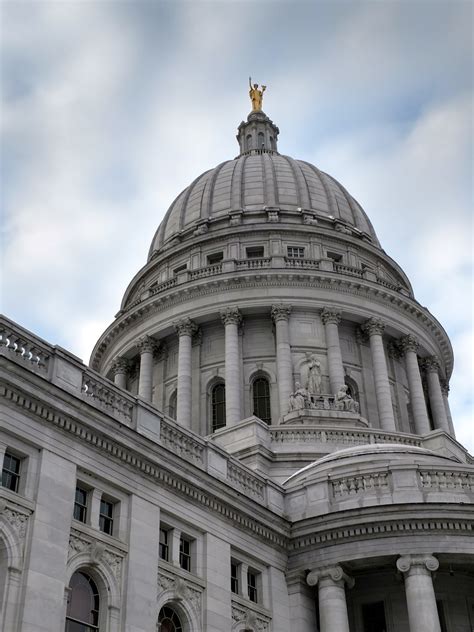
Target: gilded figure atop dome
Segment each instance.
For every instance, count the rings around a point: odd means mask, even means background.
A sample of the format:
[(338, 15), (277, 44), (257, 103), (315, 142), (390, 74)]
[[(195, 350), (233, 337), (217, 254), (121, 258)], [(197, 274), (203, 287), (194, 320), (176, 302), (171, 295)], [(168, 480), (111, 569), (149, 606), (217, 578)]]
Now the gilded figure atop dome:
[(261, 86), (261, 91), (258, 87), (258, 82), (252, 85), (251, 81), (251, 77), (249, 77), (249, 88), (250, 86), (249, 94), (252, 104), (252, 111), (262, 111), (263, 95), (264, 90), (265, 92), (266, 86), (264, 85)]

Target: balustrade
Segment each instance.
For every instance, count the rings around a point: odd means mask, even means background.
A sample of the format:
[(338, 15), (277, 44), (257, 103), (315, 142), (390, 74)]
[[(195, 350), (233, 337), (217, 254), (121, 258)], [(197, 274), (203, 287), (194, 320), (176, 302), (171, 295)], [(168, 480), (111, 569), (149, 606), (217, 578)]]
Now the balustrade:
[(9, 327), (4, 320), (0, 325), (0, 350), (3, 350), (4, 355), (9, 354), (13, 355), (18, 359), (26, 363), (30, 369), (40, 373), (46, 373), (49, 367), (50, 353), (49, 349), (38, 341), (17, 331), (13, 327)]

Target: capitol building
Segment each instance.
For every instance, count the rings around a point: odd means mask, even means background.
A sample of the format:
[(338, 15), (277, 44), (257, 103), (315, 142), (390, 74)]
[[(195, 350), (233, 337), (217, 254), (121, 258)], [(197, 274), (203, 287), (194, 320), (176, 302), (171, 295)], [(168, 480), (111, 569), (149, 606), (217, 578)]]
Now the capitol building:
[(44, 341), (7, 318), (0, 319), (1, 397), (0, 461), (3, 467), (0, 494), (0, 629), (6, 632), (472, 632), (474, 627), (474, 459), (456, 439), (447, 396), (454, 358), (448, 336), (433, 314), (418, 303), (405, 272), (382, 248), (368, 216), (343, 185), (314, 165), (279, 153), (279, 127), (262, 110), (263, 90), (251, 85), (252, 111), (237, 129), (238, 155), (198, 176), (172, 203), (152, 239), (146, 263), (129, 283), (115, 319), (96, 342), (88, 367), (67, 350)]

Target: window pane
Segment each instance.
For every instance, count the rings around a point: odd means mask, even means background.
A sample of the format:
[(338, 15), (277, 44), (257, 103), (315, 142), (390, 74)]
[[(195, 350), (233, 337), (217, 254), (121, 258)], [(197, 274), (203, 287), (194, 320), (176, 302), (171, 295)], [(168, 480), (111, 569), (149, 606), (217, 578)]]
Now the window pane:
[(86, 573), (77, 572), (73, 574), (69, 585), (70, 591), (67, 607), (66, 620), (66, 630), (72, 632), (80, 631), (87, 632), (94, 630), (98, 630), (99, 612), (99, 597), (97, 588), (93, 580)]
[(160, 558), (166, 560), (164, 561), (169, 561), (169, 554), (168, 535), (168, 531), (160, 527), (159, 554)]
[(268, 380), (265, 378), (257, 378), (253, 383), (253, 401), (254, 415), (255, 415), (267, 423), (271, 423), (270, 400), (270, 392)]
[(2, 486), (14, 492), (18, 492), (20, 467), (21, 460), (7, 452), (6, 452), (4, 456), (3, 466), (2, 473)]
[(88, 494), (87, 491), (80, 487), (76, 487), (74, 508), (73, 513), (73, 518), (81, 522), (86, 523), (87, 519), (87, 498)]
[(184, 570), (191, 571), (191, 542), (181, 537), (180, 542), (180, 565)]
[(226, 425), (225, 406), (225, 384), (219, 383), (213, 387), (211, 397), (212, 419), (212, 432)]

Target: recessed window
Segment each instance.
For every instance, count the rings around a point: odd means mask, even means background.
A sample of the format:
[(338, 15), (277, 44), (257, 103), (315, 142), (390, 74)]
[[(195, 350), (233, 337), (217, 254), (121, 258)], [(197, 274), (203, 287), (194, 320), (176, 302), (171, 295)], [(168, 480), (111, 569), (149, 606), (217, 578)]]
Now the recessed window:
[(218, 252), (207, 256), (207, 261), (209, 266), (210, 265), (217, 264), (223, 260), (223, 252)]
[(176, 275), (179, 273), (187, 270), (187, 264), (184, 264), (180, 266), (173, 270), (174, 275)]
[(341, 254), (328, 251), (327, 252), (327, 258), (331, 259), (335, 262), (341, 262), (342, 260), (342, 256)]
[(69, 586), (70, 591), (68, 597), (65, 632), (92, 632), (99, 629), (99, 610), (100, 604), (97, 586), (90, 576), (81, 572), (77, 572), (72, 575)]
[(75, 498), (73, 515), (74, 519), (79, 521), (86, 524), (87, 518), (87, 509), (88, 491), (77, 485), (75, 493)]
[(304, 247), (287, 246), (287, 256), (290, 258), (304, 258)]
[(170, 531), (160, 526), (159, 537), (159, 557), (164, 560), (169, 562), (169, 541)]
[(253, 414), (264, 421), (269, 424), (271, 423), (270, 400), (270, 389), (268, 380), (264, 377), (260, 377), (255, 379), (252, 386), (253, 396)]
[(239, 594), (239, 567), (238, 563), (232, 561), (231, 564), (231, 592), (235, 594)]
[(113, 535), (113, 523), (114, 503), (103, 499), (101, 499), (100, 506), (99, 523), (99, 527), (101, 531), (109, 535)]
[(175, 389), (171, 395), (169, 399), (169, 415), (172, 419), (176, 419), (177, 401), (177, 392)]
[(165, 605), (159, 612), (158, 625), (158, 632), (182, 632), (183, 628), (179, 617), (175, 610)]
[(211, 395), (212, 430), (213, 432), (226, 425), (226, 413), (225, 408), (226, 404), (225, 393), (225, 383), (218, 383), (212, 388)]
[(253, 602), (258, 604), (258, 573), (254, 571), (249, 569), (247, 574), (248, 594), (249, 599)]
[(20, 477), (20, 473), (21, 459), (8, 452), (6, 452), (4, 456), (2, 474), (2, 486), (14, 492), (18, 492)]
[(191, 542), (187, 539), (181, 535), (180, 541), (179, 558), (179, 563), (181, 568), (189, 572), (191, 571)]
[(378, 602), (363, 604), (362, 607), (363, 632), (380, 632), (387, 629), (384, 604), (383, 600)]
[(253, 246), (251, 247), (247, 247), (246, 250), (246, 254), (247, 258), (251, 259), (256, 258), (263, 258), (264, 256), (264, 247), (262, 246)]

